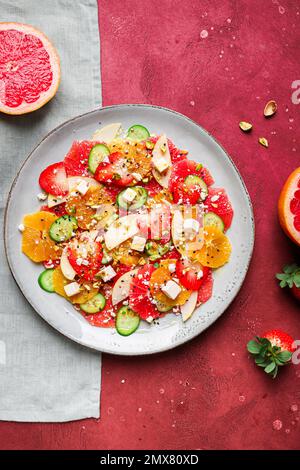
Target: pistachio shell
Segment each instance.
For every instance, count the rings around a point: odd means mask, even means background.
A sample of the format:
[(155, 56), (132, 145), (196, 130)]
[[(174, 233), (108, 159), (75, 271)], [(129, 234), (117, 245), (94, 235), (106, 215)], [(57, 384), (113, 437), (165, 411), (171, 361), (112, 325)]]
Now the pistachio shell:
[(277, 109), (277, 104), (274, 100), (270, 100), (265, 106), (264, 111), (264, 116), (266, 117), (270, 117), (276, 113)]
[(258, 140), (261, 145), (267, 148), (269, 146), (268, 141), (266, 138), (262, 137), (261, 136)]
[(244, 132), (248, 132), (251, 131), (252, 127), (253, 127), (251, 123), (245, 121), (241, 121), (239, 124), (240, 129)]

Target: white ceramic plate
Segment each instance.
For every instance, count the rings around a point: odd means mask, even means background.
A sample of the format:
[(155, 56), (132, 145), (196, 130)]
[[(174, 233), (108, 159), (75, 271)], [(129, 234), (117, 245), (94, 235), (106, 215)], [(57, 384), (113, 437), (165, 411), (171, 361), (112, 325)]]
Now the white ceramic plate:
[[(96, 110), (75, 118), (63, 124), (47, 135), (28, 157), (18, 174), (12, 186), (7, 205), (5, 224), (5, 242), (8, 261), (13, 275), (23, 293), (34, 308), (50, 325), (66, 336), (81, 344), (97, 350), (113, 354), (130, 355), (148, 354), (167, 350), (179, 345), (195, 337), (212, 324), (227, 308), (239, 291), (247, 271), (252, 253), (254, 238), (254, 226), (251, 202), (241, 176), (233, 163), (222, 147), (204, 130), (190, 119), (176, 112), (164, 108), (145, 105), (119, 105)], [(180, 317), (170, 314), (163, 318), (158, 326), (148, 325), (144, 322), (137, 332), (129, 337), (122, 337), (113, 330), (93, 327), (62, 297), (44, 292), (37, 283), (38, 276), (42, 269), (21, 253), (21, 236), (17, 228), (24, 214), (37, 211), (40, 205), (36, 196), (40, 191), (38, 180), (41, 171), (50, 164), (62, 160), (75, 139), (88, 139), (98, 127), (113, 122), (122, 122), (124, 129), (136, 123), (144, 124), (151, 132), (158, 134), (164, 132), (178, 147), (187, 149), (191, 159), (202, 163), (209, 168), (215, 180), (215, 185), (226, 188), (233, 205), (235, 213), (232, 226), (228, 233), (233, 248), (230, 262), (214, 273), (214, 288), (212, 298), (194, 313), (191, 319), (184, 324)]]

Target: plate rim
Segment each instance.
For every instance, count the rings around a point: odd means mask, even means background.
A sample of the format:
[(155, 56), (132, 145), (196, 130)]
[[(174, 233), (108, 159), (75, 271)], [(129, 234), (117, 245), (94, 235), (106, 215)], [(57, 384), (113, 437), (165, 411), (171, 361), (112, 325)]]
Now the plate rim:
[[(64, 336), (80, 345), (88, 348), (94, 351), (120, 356), (146, 356), (160, 353), (171, 350), (191, 341), (204, 332), (220, 318), (222, 314), (226, 311), (237, 296), (243, 284), (249, 269), (253, 253), (255, 241), (255, 222), (252, 202), (246, 185), (235, 163), (223, 146), (211, 133), (191, 118), (175, 110), (159, 105), (134, 103), (130, 104), (124, 103), (98, 107), (84, 113), (75, 116), (61, 123), (46, 134), (31, 151), (20, 166), (12, 183), (8, 192), (4, 215), (3, 232), (4, 249), (6, 258), (10, 271), (15, 282), (25, 299), (44, 321), (55, 330)], [(10, 261), (10, 257), (8, 253), (8, 232), (7, 223), (9, 208), (13, 190), (24, 167), (41, 144), (49, 137), (65, 126), (79, 119), (106, 109), (116, 110), (128, 107), (153, 108), (169, 112), (176, 115), (193, 124), (213, 140), (216, 145), (220, 147), (233, 168), (240, 181), (242, 187), (245, 193), (250, 212), (251, 236), (251, 240), (249, 240), (249, 252), (244, 272), (240, 280), (240, 286), (238, 290), (230, 300), (225, 309), (199, 332), (193, 332), (189, 338), (183, 337), (175, 344), (163, 346), (158, 349), (141, 352), (122, 352), (109, 350), (105, 348), (97, 347), (91, 345), (62, 330), (58, 326), (53, 324), (43, 315), (42, 310), (35, 305), (33, 299), (29, 299), (23, 290), (21, 283), (18, 282), (15, 275), (15, 271)]]

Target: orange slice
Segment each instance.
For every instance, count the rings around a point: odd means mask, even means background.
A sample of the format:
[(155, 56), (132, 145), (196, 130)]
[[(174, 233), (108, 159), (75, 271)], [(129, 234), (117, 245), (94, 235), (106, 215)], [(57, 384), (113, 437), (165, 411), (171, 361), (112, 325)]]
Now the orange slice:
[(148, 153), (144, 142), (126, 141), (122, 141), (117, 139), (112, 141), (109, 147), (111, 153), (118, 152), (122, 153), (126, 159), (126, 165), (130, 173), (138, 173), (143, 178), (150, 176), (151, 172), (151, 158), (148, 157)]
[(89, 229), (94, 216), (96, 214), (96, 210), (95, 206), (103, 204), (108, 204), (112, 202), (112, 200), (110, 196), (107, 192), (104, 186), (101, 185), (99, 188), (90, 188), (87, 193), (83, 196), (79, 194), (71, 195), (68, 199), (66, 203), (66, 210), (68, 214), (75, 216), (78, 222), (79, 227), (85, 230)]
[[(71, 282), (65, 278), (62, 272), (60, 266), (54, 270), (53, 275), (53, 283), (54, 291), (59, 295), (64, 297), (72, 303), (77, 304), (84, 303), (94, 297), (98, 293), (98, 289), (93, 287), (91, 283), (87, 282), (83, 282), (81, 286), (82, 292), (71, 297), (67, 296), (63, 287)], [(88, 289), (85, 288), (88, 287)]]
[(109, 253), (115, 261), (119, 262), (127, 266), (133, 266), (138, 265), (142, 257), (142, 255), (132, 250), (131, 249), (131, 253), (129, 253), (131, 243), (131, 239), (123, 243)]
[(211, 226), (205, 228), (204, 233), (204, 244), (202, 248), (191, 256), (198, 261), (204, 266), (207, 266), (213, 268), (218, 268), (224, 265), (229, 259), (231, 252), (231, 245), (227, 236), (220, 230), (215, 227)]
[(57, 215), (44, 211), (25, 215), (23, 221), (25, 228), (22, 235), (22, 252), (32, 260), (37, 263), (51, 259), (54, 260), (59, 258), (61, 254), (61, 250), (49, 236), (49, 229), (53, 222), (57, 219)]
[(300, 245), (300, 168), (296, 168), (290, 175), (284, 185), (281, 192), (278, 203), (278, 209), (279, 221), (281, 226), (290, 239), (294, 241), (298, 245)]
[(167, 267), (163, 266), (155, 270), (151, 276), (149, 285), (151, 294), (153, 298), (165, 305), (172, 307), (178, 305), (183, 305), (191, 295), (191, 291), (187, 290), (181, 286), (182, 290), (175, 300), (171, 299), (161, 291), (161, 286), (173, 278)]

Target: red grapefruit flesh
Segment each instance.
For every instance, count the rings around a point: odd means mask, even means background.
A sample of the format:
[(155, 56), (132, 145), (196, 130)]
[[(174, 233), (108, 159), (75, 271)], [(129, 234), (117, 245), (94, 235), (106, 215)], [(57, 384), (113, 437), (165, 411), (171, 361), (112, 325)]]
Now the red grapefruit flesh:
[(285, 232), (296, 244), (300, 245), (300, 168), (296, 168), (291, 174), (288, 178), (283, 187), (280, 196), (278, 204), (278, 210), (279, 220), (282, 227)]
[(225, 227), (226, 231), (231, 225), (234, 213), (232, 206), (230, 202), (227, 194), (225, 190), (221, 188), (211, 188), (210, 186), (209, 190), (208, 195), (205, 201), (205, 204), (207, 208), (207, 212), (213, 212), (219, 216), (223, 220)]
[(18, 23), (0, 23), (0, 112), (17, 115), (31, 112), (38, 109), (47, 103), (55, 94), (58, 88), (60, 80), (60, 63), (58, 55), (54, 47), (46, 36), (40, 31), (29, 25)]

